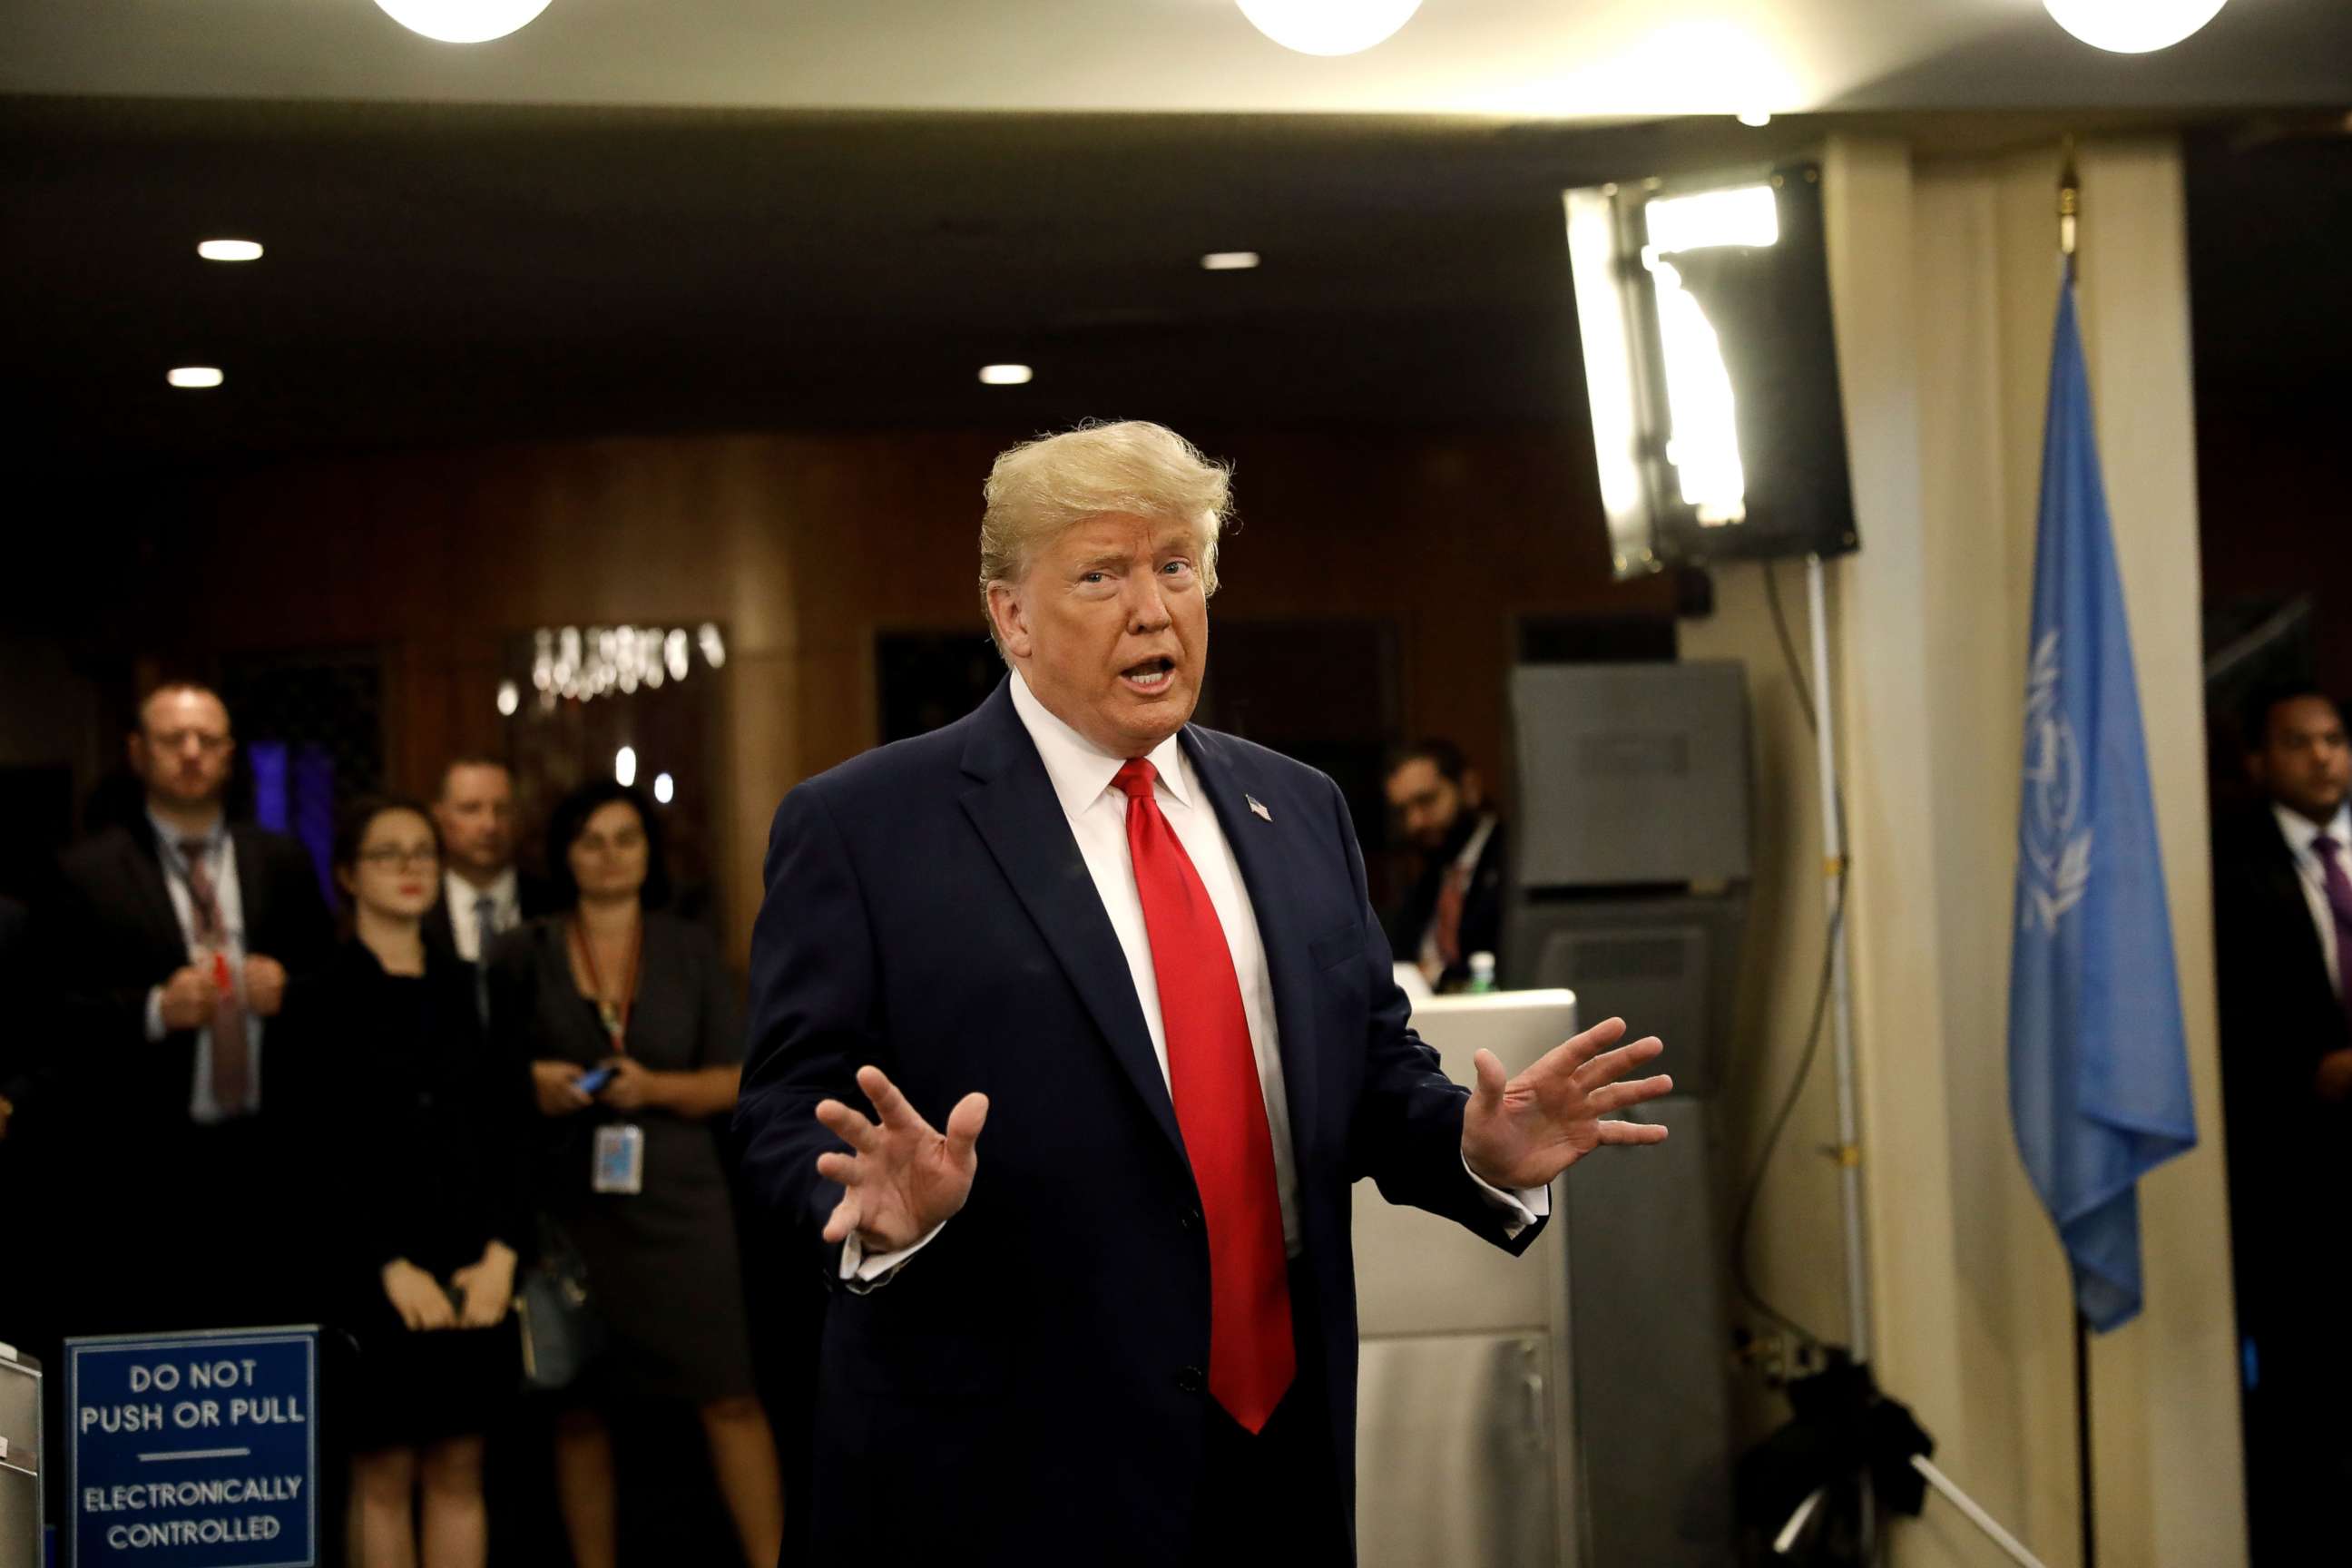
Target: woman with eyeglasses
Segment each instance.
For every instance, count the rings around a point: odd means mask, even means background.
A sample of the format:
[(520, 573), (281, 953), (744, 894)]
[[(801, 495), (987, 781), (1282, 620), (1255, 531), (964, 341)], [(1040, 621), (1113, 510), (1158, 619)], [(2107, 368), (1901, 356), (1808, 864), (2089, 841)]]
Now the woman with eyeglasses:
[(699, 1417), (716, 1481), (751, 1568), (772, 1568), (781, 1552), (783, 1506), (774, 1440), (755, 1388), (731, 1199), (714, 1126), (736, 1103), (743, 1041), (739, 991), (707, 929), (669, 913), (659, 818), (640, 793), (606, 779), (580, 788), (557, 805), (549, 821), (547, 863), (559, 912), (501, 937), (491, 956), (492, 1021), (506, 1050), (529, 1059), (541, 1126), (539, 1198), (583, 1263), (591, 1309), (604, 1326), (605, 1353), (556, 1398), (555, 1456), (559, 1500), (575, 1568), (613, 1568), (618, 1552), (612, 1427), (614, 1411), (646, 1404), (690, 1406)]
[(325, 1164), (347, 1218), (343, 1324), (358, 1351), (338, 1409), (353, 1454), (353, 1525), (361, 1568), (479, 1568), (488, 1554), (482, 1464), (486, 1432), (516, 1394), (520, 1352), (509, 1311), (518, 1257), (532, 1225), (526, 1182), (530, 1091), (519, 1063), (487, 1047), (470, 967), (425, 942), (421, 923), (441, 888), (438, 833), (425, 806), (404, 798), (377, 797), (356, 802), (339, 824), (332, 854), (335, 879), (351, 905), (352, 933), (316, 987), (300, 997), (311, 1072), (335, 1114)]

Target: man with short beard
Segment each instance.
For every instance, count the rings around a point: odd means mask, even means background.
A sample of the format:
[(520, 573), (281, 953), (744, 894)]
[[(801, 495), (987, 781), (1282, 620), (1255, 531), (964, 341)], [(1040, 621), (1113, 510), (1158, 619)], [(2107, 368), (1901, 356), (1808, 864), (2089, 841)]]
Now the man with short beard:
[(1507, 837), (1497, 814), (1484, 804), (1481, 777), (1452, 742), (1433, 737), (1397, 748), (1391, 754), (1383, 785), (1396, 825), (1421, 858), (1414, 882), (1390, 920), (1391, 949), (1416, 966), (1434, 990), (1459, 990), (1471, 976), (1471, 954), (1500, 951)]
[(2239, 1327), (2250, 1348), (2245, 1406), (2250, 1517), (2256, 1562), (2304, 1560), (2312, 1542), (2335, 1536), (2340, 1499), (2352, 1479), (2352, 1361), (2342, 1308), (2352, 1274), (2346, 1263), (2336, 1205), (2352, 1186), (2352, 752), (2339, 706), (2309, 685), (2288, 685), (2259, 691), (2243, 710), (2247, 773), (2262, 800), (2218, 833), (2214, 861), (2216, 953)]

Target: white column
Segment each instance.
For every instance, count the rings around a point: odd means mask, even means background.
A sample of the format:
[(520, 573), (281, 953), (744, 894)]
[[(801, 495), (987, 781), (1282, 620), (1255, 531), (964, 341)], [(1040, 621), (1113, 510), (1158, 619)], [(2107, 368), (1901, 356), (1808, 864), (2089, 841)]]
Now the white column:
[[(2039, 462), (2056, 290), (2056, 147), (1996, 161), (1919, 162), (1896, 142), (1833, 141), (1825, 162), (1831, 259), (1861, 552), (1833, 568), (1833, 647), (1853, 867), (1852, 933), (1877, 1373), (1938, 1438), (1937, 1464), (2054, 1568), (2079, 1559), (2071, 1293), (2062, 1252), (2017, 1157), (2007, 1109), (2006, 1013), (2024, 668)], [(2085, 335), (2149, 747), (2203, 1144), (2142, 1184), (2147, 1313), (2094, 1348), (2101, 1561), (2160, 1568), (2234, 1568), (2245, 1559), (2211, 979), (2188, 304), (2178, 149), (2165, 142), (2084, 146), (2082, 283)], [(1835, 1173), (1799, 1153), (1779, 1163), (1757, 1252), (1783, 1278), (1835, 1232)], [(2007, 1561), (1955, 1512), (1936, 1501), (1890, 1542), (1898, 1568)], [(1724, 573), (1727, 619), (1687, 629), (1685, 653), (1742, 653), (1758, 671), (1779, 664), (1754, 609), (1754, 567)], [(1815, 979), (1813, 944), (1785, 938), (1750, 956), (1749, 1016), (1786, 1021)], [(1766, 785), (1762, 835), (1817, 842), (1807, 789)], [(1780, 909), (1759, 900), (1758, 921), (1812, 928), (1819, 898), (1788, 873)], [(1799, 752), (1770, 723), (1764, 737), (1790, 763)], [(1794, 1044), (1774, 1040), (1776, 1068)]]

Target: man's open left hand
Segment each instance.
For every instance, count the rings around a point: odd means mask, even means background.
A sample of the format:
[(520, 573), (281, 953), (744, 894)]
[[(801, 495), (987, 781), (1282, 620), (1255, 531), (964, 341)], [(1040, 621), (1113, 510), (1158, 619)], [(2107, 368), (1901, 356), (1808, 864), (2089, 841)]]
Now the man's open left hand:
[(1462, 1152), (1472, 1173), (1499, 1189), (1517, 1191), (1540, 1186), (1602, 1144), (1650, 1144), (1664, 1142), (1668, 1131), (1663, 1126), (1606, 1119), (1615, 1113), (1668, 1094), (1674, 1084), (1665, 1074), (1625, 1081), (1627, 1075), (1661, 1054), (1663, 1043), (1652, 1037), (1610, 1050), (1627, 1031), (1622, 1019), (1611, 1018), (1561, 1044), (1516, 1078), (1507, 1079), (1499, 1058), (1484, 1049), (1475, 1056), (1476, 1084), (1465, 1113)]

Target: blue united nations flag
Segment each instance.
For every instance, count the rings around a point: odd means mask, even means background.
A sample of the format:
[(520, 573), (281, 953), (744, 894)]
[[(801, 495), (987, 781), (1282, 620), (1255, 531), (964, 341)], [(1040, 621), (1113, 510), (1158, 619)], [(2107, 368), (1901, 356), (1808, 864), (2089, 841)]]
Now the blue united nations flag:
[(2072, 280), (2062, 289), (2053, 349), (2038, 526), (2010, 1004), (2010, 1081), (2013, 1126), (2024, 1163), (2069, 1257), (2078, 1309), (2095, 1330), (2113, 1329), (2137, 1314), (2143, 1301), (2136, 1182), (2148, 1170), (2195, 1145), (2196, 1132), (2167, 902), (2129, 638), (2097, 452)]

